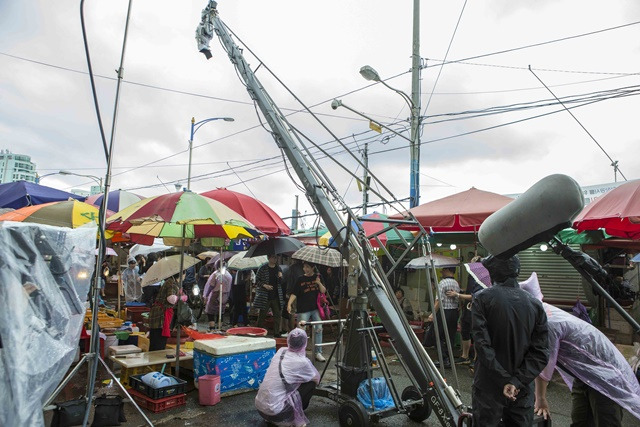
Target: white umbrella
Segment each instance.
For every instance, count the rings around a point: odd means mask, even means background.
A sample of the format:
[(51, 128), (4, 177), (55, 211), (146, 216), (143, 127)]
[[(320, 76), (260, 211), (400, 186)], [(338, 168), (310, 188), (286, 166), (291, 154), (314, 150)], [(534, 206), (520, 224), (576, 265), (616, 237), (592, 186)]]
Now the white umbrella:
[(168, 246), (163, 243), (163, 239), (159, 238), (160, 239), (154, 239), (153, 245), (145, 245), (137, 244), (131, 247), (129, 252), (129, 256), (134, 257), (138, 255), (147, 255), (153, 253), (166, 251), (172, 249), (172, 246)]
[[(173, 255), (161, 259), (155, 263), (146, 271), (141, 284), (142, 287), (155, 283), (179, 273), (180, 271), (181, 255)], [(184, 255), (183, 271), (201, 261), (197, 260), (199, 259), (190, 256)]]
[(201, 260), (205, 260), (207, 258), (212, 258), (219, 254), (219, 252), (215, 251), (206, 251), (198, 254), (197, 257), (198, 258)]
[(256, 269), (269, 261), (266, 255), (259, 256), (255, 257), (245, 257), (247, 251), (242, 251), (233, 256), (228, 260), (227, 264), (227, 268), (229, 269), (241, 271), (246, 270)]
[[(115, 250), (113, 248), (107, 247), (106, 250), (105, 255), (108, 256), (117, 256), (117, 254)], [(97, 255), (99, 254), (99, 250), (97, 247), (95, 250), (95, 255)]]
[[(459, 266), (460, 262), (459, 260), (455, 258), (437, 254), (430, 254), (433, 259), (435, 268), (455, 267)], [(423, 256), (411, 260), (404, 268), (411, 269), (422, 269), (431, 268), (431, 262), (429, 256)]]

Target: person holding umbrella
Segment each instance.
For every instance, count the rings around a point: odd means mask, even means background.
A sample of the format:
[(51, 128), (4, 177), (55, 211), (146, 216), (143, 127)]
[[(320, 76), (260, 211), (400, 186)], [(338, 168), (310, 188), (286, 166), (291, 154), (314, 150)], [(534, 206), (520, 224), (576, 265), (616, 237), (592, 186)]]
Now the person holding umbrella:
[(149, 336), (150, 342), (149, 351), (162, 350), (166, 348), (167, 339), (171, 336), (170, 331), (170, 326), (173, 315), (173, 310), (178, 300), (179, 288), (176, 275), (166, 279), (160, 288), (158, 295), (151, 308), (149, 315), (149, 328), (150, 326)]
[[(298, 322), (317, 321), (322, 321), (317, 306), (318, 293), (325, 293), (326, 289), (321, 280), (320, 275), (315, 272), (315, 267), (310, 261), (303, 261), (303, 268), (304, 274), (298, 278), (294, 286), (288, 301), (288, 309), (291, 313), (291, 306), (295, 301), (297, 305)], [(322, 324), (315, 325), (315, 339), (316, 347), (314, 350), (316, 361), (323, 362), (327, 361), (322, 354)]]
[(271, 309), (273, 316), (273, 331), (274, 337), (280, 337), (281, 309), (283, 302), (282, 288), (281, 285), (283, 278), (283, 273), (281, 268), (277, 263), (277, 256), (273, 253), (268, 254), (268, 263), (259, 268), (256, 275), (256, 293), (253, 307), (259, 310), (257, 325), (259, 327), (264, 327), (267, 312)]

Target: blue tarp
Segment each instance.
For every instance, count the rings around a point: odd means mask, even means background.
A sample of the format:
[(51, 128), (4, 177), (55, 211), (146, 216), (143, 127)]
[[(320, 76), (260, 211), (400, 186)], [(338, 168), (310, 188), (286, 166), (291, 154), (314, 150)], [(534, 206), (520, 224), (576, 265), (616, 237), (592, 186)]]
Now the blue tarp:
[(18, 209), (26, 206), (37, 205), (50, 202), (59, 201), (65, 201), (71, 198), (84, 201), (85, 197), (59, 190), (49, 187), (25, 181), (19, 181), (10, 183), (0, 184), (0, 208), (9, 208)]

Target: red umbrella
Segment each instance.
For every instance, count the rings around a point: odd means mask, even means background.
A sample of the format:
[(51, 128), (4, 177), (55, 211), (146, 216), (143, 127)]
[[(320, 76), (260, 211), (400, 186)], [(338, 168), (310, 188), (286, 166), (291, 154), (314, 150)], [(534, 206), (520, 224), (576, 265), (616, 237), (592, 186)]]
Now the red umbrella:
[(596, 230), (602, 228), (608, 234), (618, 237), (636, 239), (640, 239), (640, 180), (636, 180), (626, 183), (599, 197), (584, 208), (574, 221), (573, 226), (579, 232), (587, 230)]
[[(468, 190), (414, 207), (410, 211), (424, 228), (432, 227), (435, 232), (476, 232), (484, 220), (489, 216), (512, 201), (512, 198), (494, 193), (480, 190), (473, 187)], [(403, 215), (398, 214), (390, 217), (390, 219), (403, 219)], [(400, 227), (407, 229), (415, 229), (415, 227)]]
[(217, 189), (201, 193), (201, 195), (217, 200), (241, 215), (257, 227), (258, 230), (272, 237), (292, 234), (290, 230), (280, 217), (270, 208), (265, 204), (258, 200), (244, 194), (228, 190), (224, 188)]

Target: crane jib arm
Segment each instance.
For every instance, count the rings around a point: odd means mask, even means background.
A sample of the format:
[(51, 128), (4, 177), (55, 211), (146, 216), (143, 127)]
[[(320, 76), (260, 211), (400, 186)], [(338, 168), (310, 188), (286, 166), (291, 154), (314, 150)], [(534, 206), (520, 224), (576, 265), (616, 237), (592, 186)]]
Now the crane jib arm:
[[(302, 153), (283, 115), (257, 78), (244, 58), (240, 49), (233, 40), (227, 28), (218, 16), (216, 1), (211, 0), (202, 13), (202, 21), (196, 32), (198, 48), (208, 59), (212, 57), (209, 46), (210, 39), (217, 35), (230, 60), (237, 70), (246, 87), (251, 98), (258, 105), (268, 124), (278, 147), (283, 150), (305, 189), (307, 197), (336, 239), (336, 243), (341, 246), (345, 238), (345, 223), (331, 200), (329, 190), (321, 183), (311, 165)], [(349, 244), (358, 254), (362, 268), (369, 270), (370, 281), (364, 287), (370, 302), (380, 317), (385, 327), (393, 337), (398, 351), (441, 423), (446, 426), (455, 426), (462, 412), (462, 404), (457, 393), (446, 383), (432, 363), (422, 345), (412, 330), (396, 300), (390, 287), (381, 274), (373, 269), (355, 235), (350, 233)], [(339, 195), (331, 194), (334, 199), (339, 199)]]

